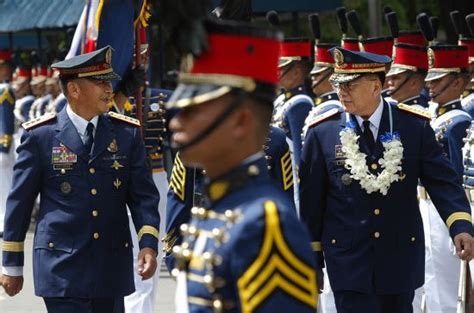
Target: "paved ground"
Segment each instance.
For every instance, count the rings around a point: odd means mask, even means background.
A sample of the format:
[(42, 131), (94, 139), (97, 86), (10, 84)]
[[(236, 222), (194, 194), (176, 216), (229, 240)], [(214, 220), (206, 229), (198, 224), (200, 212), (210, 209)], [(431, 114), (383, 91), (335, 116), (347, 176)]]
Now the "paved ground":
[[(2, 288), (0, 286), (0, 313), (47, 313), (42, 299), (35, 296), (33, 291), (32, 270), (32, 262), (31, 258), (33, 233), (28, 233), (25, 243), (25, 266), (24, 270), (25, 284), (21, 293), (12, 298), (5, 294)], [(173, 279), (168, 275), (167, 271), (163, 267), (160, 273), (160, 278), (158, 288), (158, 292), (156, 304), (156, 313), (174, 313), (174, 298), (175, 284)]]

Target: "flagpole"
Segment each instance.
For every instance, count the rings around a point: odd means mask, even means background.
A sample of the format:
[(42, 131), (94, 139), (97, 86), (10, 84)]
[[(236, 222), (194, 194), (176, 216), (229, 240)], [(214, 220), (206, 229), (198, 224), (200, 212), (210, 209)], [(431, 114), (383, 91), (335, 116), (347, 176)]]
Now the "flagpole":
[[(137, 23), (135, 29), (135, 65), (137, 68), (141, 66), (142, 62), (141, 57), (141, 53), (140, 30), (142, 26), (141, 23)], [(138, 88), (135, 95), (136, 112), (138, 120), (140, 121), (142, 136), (143, 136), (143, 119), (142, 92), (141, 88)]]

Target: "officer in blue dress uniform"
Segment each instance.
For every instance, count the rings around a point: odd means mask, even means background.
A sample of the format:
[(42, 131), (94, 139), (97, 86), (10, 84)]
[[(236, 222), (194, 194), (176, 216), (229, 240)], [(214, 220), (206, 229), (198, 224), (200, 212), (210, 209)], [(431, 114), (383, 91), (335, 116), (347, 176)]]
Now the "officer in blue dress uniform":
[(354, 52), (341, 48), (335, 48), (332, 52), (336, 62), (335, 73), (331, 78), (346, 112), (335, 109), (315, 118), (306, 135), (300, 172), (301, 184), (301, 217), (310, 229), (318, 268), (326, 266), (335, 297), (336, 306), (339, 313), (352, 312), (398, 313), (411, 312), (414, 290), (422, 285), (424, 280), (424, 246), (423, 227), (417, 201), (417, 185), (419, 179), (429, 192), (454, 241), (458, 255), (469, 261), (473, 256), (471, 215), (469, 205), (455, 170), (444, 156), (424, 112), (408, 105), (390, 105), (381, 98), (385, 65), (391, 61), (389, 57), (363, 52)]
[(33, 247), (33, 261), (35, 294), (44, 298), (48, 312), (123, 312), (123, 297), (134, 291), (131, 241), (126, 206), (130, 209), (138, 234), (140, 250), (138, 271), (144, 279), (150, 278), (156, 270), (159, 216), (157, 210), (159, 195), (151, 177), (137, 120), (113, 113), (104, 114), (112, 96), (112, 87), (110, 81), (120, 77), (111, 68), (112, 48), (108, 46), (102, 49), (53, 64), (60, 72), (61, 83), (69, 104), (57, 115), (51, 113), (22, 125), (25, 130), (14, 170), (13, 186), (8, 199), (3, 246), (2, 285), (11, 297), (21, 291), (23, 279), (22, 272), (24, 261), (24, 242), (34, 201), (39, 192), (41, 200)]
[[(165, 261), (170, 273), (174, 267), (174, 257), (171, 251), (175, 245), (181, 244), (182, 238), (179, 229), (182, 224), (189, 222), (191, 215), (191, 209), (195, 206), (199, 207), (204, 205), (205, 171), (194, 167), (188, 167), (183, 164), (178, 154), (174, 162), (170, 183), (170, 187), (168, 191), (166, 233), (162, 240), (164, 244)], [(284, 132), (279, 128), (271, 126), (269, 135), (263, 147), (267, 163), (267, 167), (271, 180), (284, 191), (290, 201), (294, 200), (293, 187), (293, 173), (289, 148)]]
[(204, 206), (191, 208), (192, 217), (190, 223), (180, 226), (184, 237), (181, 245), (174, 248), (176, 258), (174, 274), (177, 278), (177, 312), (314, 312), (317, 304), (316, 277), (313, 267), (308, 234), (299, 222), (293, 205), (281, 189), (271, 181), (262, 149), (268, 130), (278, 76), (277, 69), (280, 33), (241, 23), (218, 21), (208, 21), (204, 26), (207, 32), (208, 49), (195, 59), (189, 71), (180, 75), (180, 83), (168, 103), (168, 107), (182, 108), (170, 122), (173, 146), (178, 149), (182, 162), (188, 166), (199, 166), (206, 170), (205, 194), (207, 199)]
[(390, 70), (387, 74), (388, 93), (391, 98), (399, 103), (403, 103), (407, 105), (416, 105), (424, 108), (428, 108), (428, 100), (420, 95), (424, 87), (424, 80), (428, 67), (427, 48), (422, 46), (418, 46), (400, 43), (395, 45), (395, 57), (392, 63)]
[(11, 51), (7, 50), (0, 50), (0, 171), (3, 175), (2, 182), (0, 185), (0, 239), (3, 235), (3, 229), (6, 199), (11, 186), (12, 174), (12, 169), (15, 157), (14, 158), (13, 136), (15, 129), (14, 106), (15, 102), (14, 93), (10, 83), (12, 78), (13, 65), (11, 62)]

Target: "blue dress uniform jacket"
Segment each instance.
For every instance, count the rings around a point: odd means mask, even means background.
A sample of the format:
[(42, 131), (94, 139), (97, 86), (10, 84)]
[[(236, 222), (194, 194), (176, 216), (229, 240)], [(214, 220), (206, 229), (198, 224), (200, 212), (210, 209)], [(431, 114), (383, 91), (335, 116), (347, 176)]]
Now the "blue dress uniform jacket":
[(33, 247), (33, 269), (36, 295), (44, 297), (106, 298), (126, 296), (134, 291), (132, 256), (132, 245), (128, 222), (127, 205), (131, 212), (138, 235), (140, 248), (148, 247), (157, 250), (159, 217), (157, 210), (159, 196), (152, 180), (139, 130), (134, 119), (127, 120), (113, 113), (99, 116), (92, 154), (90, 158), (76, 129), (64, 109), (56, 116), (49, 114), (37, 120), (24, 124), (25, 129), (14, 170), (13, 186), (7, 202), (7, 207), (3, 247), (3, 267), (24, 266), (23, 244), (30, 220), (33, 203), (39, 192), (41, 196)]
[(267, 173), (265, 160), (261, 157), (255, 160), (244, 163), (206, 186), (210, 201), (208, 209), (193, 207), (190, 224), (181, 226), (184, 237), (183, 244), (175, 249), (177, 253), (176, 269), (185, 272), (189, 307), (189, 312), (216, 312), (214, 308), (222, 307), (222, 312), (315, 312), (317, 299), (316, 278), (309, 241), (309, 236), (298, 220), (293, 205), (280, 189), (272, 183)]
[(471, 119), (469, 114), (463, 110), (460, 101), (453, 101), (438, 109), (438, 117), (432, 122), (432, 126), (435, 132), (437, 141), (438, 141), (443, 149), (444, 153), (454, 167), (458, 175), (460, 181), (463, 174), (463, 161), (462, 148), (464, 144), (463, 140), (466, 136), (466, 131), (469, 127), (471, 123)]
[[(173, 246), (181, 244), (182, 240), (179, 230), (180, 225), (189, 221), (191, 215), (190, 213), (193, 206), (202, 206), (205, 202), (203, 193), (206, 175), (203, 170), (195, 168), (187, 167), (182, 163), (178, 154), (175, 159), (170, 182), (170, 188), (168, 192), (167, 211), (166, 234), (163, 239), (165, 253), (166, 251), (165, 261), (170, 273), (174, 266), (174, 258), (172, 254), (172, 250)], [(290, 153), (284, 132), (280, 129), (275, 127), (271, 127), (267, 141), (263, 148), (271, 181), (277, 185), (287, 196), (290, 201), (293, 201), (294, 196), (293, 185), (293, 173)]]
[(474, 120), (470, 127), (467, 131), (467, 135), (464, 141), (465, 141), (463, 163), (464, 164), (463, 183), (467, 196), (471, 203), (474, 201)]
[(13, 94), (13, 92), (9, 84), (3, 82), (0, 86), (0, 153), (8, 153), (10, 149), (12, 141), (15, 126), (14, 109), (15, 100)]
[(274, 126), (276, 126), (284, 130), (286, 135), (293, 143), (293, 154), (294, 164), (298, 167), (302, 149), (302, 132), (306, 118), (311, 110), (314, 106), (313, 100), (308, 96), (303, 86), (301, 86), (293, 90), (282, 94), (275, 102)]
[[(470, 208), (456, 172), (436, 141), (428, 118), (417, 116), (418, 112), (409, 106), (392, 106), (393, 120), (393, 130), (399, 133), (404, 150), (399, 181), (393, 182), (385, 196), (377, 192), (369, 194), (350, 175), (349, 170), (345, 168), (339, 132), (346, 126), (346, 113), (336, 112), (314, 123), (308, 131), (305, 141), (300, 172), (301, 178), (301, 217), (311, 231), (318, 267), (326, 265), (333, 291), (356, 291), (364, 293), (395, 294), (412, 291), (424, 284), (424, 241), (423, 226), (418, 206), (417, 185), (420, 179), (449, 229), (451, 237), (463, 232), (472, 233)], [(373, 153), (367, 160), (369, 169), (375, 173), (381, 171), (377, 161), (383, 156), (383, 146), (378, 139)], [(378, 134), (384, 134), (389, 131), (389, 120), (388, 105), (385, 101)], [(357, 132), (360, 150), (368, 155), (368, 148), (361, 131), (357, 125)], [(353, 122), (357, 123), (352, 115)]]
[(467, 92), (462, 99), (461, 102), (464, 109), (464, 110), (470, 114), (473, 119), (474, 117), (474, 91), (470, 91), (472, 92)]

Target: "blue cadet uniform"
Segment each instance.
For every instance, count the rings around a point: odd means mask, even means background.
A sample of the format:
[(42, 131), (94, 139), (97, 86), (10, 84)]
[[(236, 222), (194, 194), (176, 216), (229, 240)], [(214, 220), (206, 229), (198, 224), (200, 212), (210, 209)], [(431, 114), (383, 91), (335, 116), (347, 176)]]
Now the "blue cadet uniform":
[(15, 116), (19, 123), (23, 123), (29, 121), (30, 116), (29, 115), (30, 109), (33, 104), (35, 100), (34, 96), (30, 95), (27, 95), (15, 101), (15, 108), (14, 110)]
[[(299, 221), (292, 200), (268, 175), (269, 161), (275, 160), (275, 166), (280, 166), (282, 158), (274, 158), (266, 160), (263, 151), (242, 156), (238, 165), (227, 167), (220, 177), (206, 178), (204, 184), (204, 205), (191, 208), (191, 220), (180, 227), (183, 238), (181, 245), (174, 247), (175, 268), (172, 272), (177, 278), (176, 310), (182, 312), (315, 312), (317, 303), (316, 275), (307, 232)], [(216, 119), (215, 123), (223, 120), (249, 97), (256, 100), (249, 105), (267, 105), (270, 110), (278, 78), (277, 64), (280, 44), (279, 34), (275, 31), (236, 22), (210, 21), (203, 26), (208, 33), (207, 50), (193, 60), (192, 68), (187, 73), (180, 75), (178, 86), (167, 104), (167, 108), (184, 108), (206, 104), (213, 105), (210, 99), (219, 99), (225, 94), (236, 100)], [(174, 172), (179, 186), (174, 186), (175, 180), (171, 178), (171, 187), (181, 191), (177, 194), (184, 195), (187, 190), (184, 186), (183, 178), (185, 167), (176, 162), (180, 169)], [(184, 145), (176, 144), (180, 152), (199, 141), (191, 141)], [(272, 139), (267, 145), (287, 141), (283, 139), (276, 140)], [(283, 165), (290, 173), (288, 156)], [(233, 146), (228, 149), (229, 154), (240, 147)], [(202, 133), (213, 131), (212, 126)], [(256, 68), (247, 64), (260, 64)], [(194, 117), (189, 110), (189, 120)], [(286, 149), (281, 149), (275, 149), (280, 153)], [(191, 162), (194, 158), (187, 155)]]
[(13, 135), (15, 127), (14, 110), (15, 100), (13, 91), (9, 83), (1, 83), (0, 86), (0, 144), (0, 153), (8, 154), (12, 143)]
[(463, 161), (464, 167), (463, 179), (463, 183), (468, 199), (471, 203), (471, 207), (474, 200), (474, 121), (472, 121), (470, 127), (467, 131), (467, 136), (463, 141), (465, 142), (464, 151)]
[[(452, 238), (462, 232), (472, 233), (470, 208), (455, 171), (449, 161), (444, 157), (430, 125), (428, 115), (422, 110), (403, 104), (391, 105), (382, 100), (374, 113), (381, 117), (372, 154), (367, 141), (355, 116), (335, 109), (315, 118), (306, 135), (300, 171), (301, 187), (301, 216), (311, 232), (318, 268), (326, 266), (334, 294), (338, 312), (353, 312), (349, 308), (358, 308), (360, 312), (378, 312), (374, 305), (390, 306), (391, 310), (382, 312), (412, 312), (413, 291), (424, 283), (424, 244), (423, 225), (418, 207), (417, 186), (419, 179), (429, 192)], [(349, 81), (363, 75), (363, 70), (356, 74), (344, 70), (366, 64), (365, 74), (383, 70), (390, 58), (363, 52), (353, 52), (337, 47), (333, 52), (336, 62), (336, 71), (331, 79), (336, 83)], [(392, 162), (399, 163), (398, 167), (386, 168), (383, 157), (388, 157), (383, 144), (398, 150), (398, 156), (392, 156)], [(358, 153), (354, 147), (363, 153), (362, 162), (356, 168)], [(381, 174), (392, 176), (390, 180), (382, 180)], [(355, 139), (355, 145), (350, 144)]]
[[(48, 297), (78, 298), (77, 304), (87, 306), (86, 299), (108, 298), (120, 300), (134, 291), (132, 259), (132, 247), (126, 207), (130, 209), (138, 235), (140, 248), (150, 248), (157, 251), (158, 241), (159, 216), (157, 210), (159, 195), (152, 181), (137, 120), (114, 113), (102, 114), (91, 120), (96, 129), (90, 156), (71, 117), (76, 118), (69, 106), (57, 115), (50, 113), (22, 125), (25, 129), (14, 170), (13, 186), (8, 199), (3, 246), (3, 265), (8, 275), (13, 267), (21, 267), (24, 263), (24, 242), (34, 201), (39, 193), (41, 198), (33, 247), (33, 261), (35, 294), (44, 297), (50, 312), (61, 312), (54, 299), (49, 303)], [(54, 64), (61, 74), (76, 79), (78, 71), (84, 77), (104, 80), (117, 79), (110, 65), (112, 48), (108, 47)], [(91, 69), (102, 68), (101, 74), (87, 72)]]
[(273, 120), (273, 125), (282, 129), (285, 133), (292, 143), (292, 147), (294, 163), (297, 167), (299, 163), (302, 146), (302, 139), (301, 135), (304, 126), (305, 120), (311, 110), (314, 106), (313, 100), (308, 94), (304, 86), (299, 86), (294, 89), (283, 93), (275, 100), (275, 108)]
[[(202, 207), (205, 203), (204, 189), (205, 179), (205, 171), (197, 168), (188, 167), (183, 164), (178, 154), (175, 159), (172, 172), (168, 194), (167, 211), (166, 234), (162, 240), (164, 242), (165, 260), (167, 266), (170, 273), (174, 266), (174, 257), (171, 251), (175, 245), (179, 245), (182, 241), (182, 237), (179, 231), (180, 225), (189, 222), (191, 216), (190, 212), (192, 207)], [(293, 173), (290, 153), (284, 132), (280, 129), (275, 127), (271, 127), (267, 141), (263, 148), (271, 181), (281, 188), (285, 193), (290, 201), (293, 201)]]
[(311, 110), (305, 120), (305, 124), (303, 128), (302, 134), (302, 138), (304, 139), (309, 125), (317, 116), (323, 114), (328, 111), (334, 109), (342, 109), (342, 105), (340, 102), (336, 92), (328, 92), (316, 98), (315, 102), (316, 106)]

